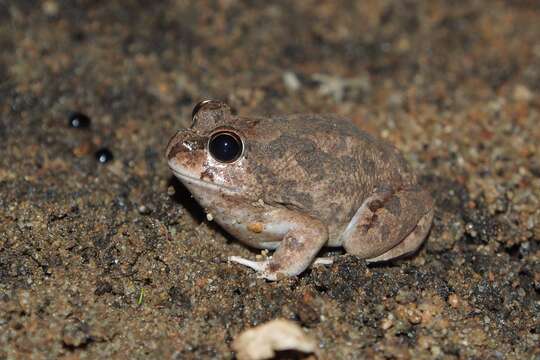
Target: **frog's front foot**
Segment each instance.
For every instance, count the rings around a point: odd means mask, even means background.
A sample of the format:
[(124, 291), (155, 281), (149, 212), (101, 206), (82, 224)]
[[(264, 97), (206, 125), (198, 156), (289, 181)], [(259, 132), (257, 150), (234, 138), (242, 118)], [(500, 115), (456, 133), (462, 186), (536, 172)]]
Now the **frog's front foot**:
[(235, 256), (229, 257), (229, 261), (235, 262), (257, 271), (258, 276), (272, 281), (291, 276), (295, 276), (303, 272), (313, 261), (316, 255), (328, 239), (328, 232), (326, 227), (319, 221), (307, 216), (286, 210), (279, 210), (280, 214), (273, 212), (274, 217), (286, 218), (290, 222), (296, 221), (286, 233), (271, 258), (260, 261), (253, 261)]
[[(275, 263), (273, 267), (272, 265), (273, 263), (271, 258), (261, 261), (254, 261), (243, 258), (239, 256), (229, 256), (228, 260), (250, 268), (254, 270), (258, 273), (257, 276), (259, 278), (263, 278), (272, 281), (277, 281), (280, 277), (291, 276), (286, 272), (272, 271), (271, 268), (277, 267)], [(315, 259), (311, 265), (312, 266), (316, 266), (320, 265), (327, 266), (332, 264), (334, 260), (332, 257), (321, 257)]]
[(334, 262), (334, 258), (332, 257), (321, 257), (317, 258), (313, 261), (312, 266), (320, 266), (318, 265), (324, 266), (328, 266), (333, 264)]
[(254, 261), (250, 260), (237, 256), (231, 256), (227, 258), (229, 261), (237, 263), (250, 268), (254, 270), (258, 273), (257, 277), (266, 279), (272, 281), (278, 280), (278, 273), (270, 271), (270, 267), (271, 259), (260, 261)]

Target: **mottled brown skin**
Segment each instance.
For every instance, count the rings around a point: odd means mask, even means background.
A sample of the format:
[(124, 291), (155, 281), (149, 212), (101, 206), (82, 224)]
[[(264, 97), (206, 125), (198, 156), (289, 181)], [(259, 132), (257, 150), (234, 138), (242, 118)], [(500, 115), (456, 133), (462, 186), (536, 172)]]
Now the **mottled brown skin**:
[[(261, 262), (255, 262), (236, 257), (232, 260), (255, 269), (264, 277), (271, 280), (299, 274), (309, 266), (322, 246), (343, 246), (348, 252), (372, 261), (388, 260), (415, 251), (427, 235), (433, 217), (433, 203), (428, 193), (420, 188), (415, 177), (404, 158), (396, 148), (363, 132), (348, 120), (332, 115), (296, 115), (265, 118), (233, 116), (225, 103), (208, 101), (197, 109), (192, 128), (180, 131), (168, 142), (167, 155), (170, 168), (218, 223), (240, 240), (253, 247), (277, 249), (272, 258)], [(218, 162), (208, 151), (208, 142), (212, 134), (224, 130), (234, 132), (243, 140), (244, 150), (241, 157), (233, 163)]]

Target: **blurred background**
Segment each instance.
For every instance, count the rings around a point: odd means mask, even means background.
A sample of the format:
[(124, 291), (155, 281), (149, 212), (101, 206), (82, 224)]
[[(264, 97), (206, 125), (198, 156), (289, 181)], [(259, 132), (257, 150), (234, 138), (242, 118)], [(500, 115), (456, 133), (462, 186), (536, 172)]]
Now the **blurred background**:
[[(413, 1), (179, 1), (0, 1), (0, 358), (112, 357), (155, 358), (233, 358), (229, 343), (244, 329), (279, 316), (297, 321), (315, 338), (326, 358), (536, 358), (540, 339), (540, 2), (533, 0)], [(404, 152), (438, 201), (431, 237), (415, 259), (372, 268), (351, 257), (343, 257), (330, 268), (315, 269), (300, 278), (269, 284), (226, 262), (226, 255), (256, 255), (198, 217), (191, 201), (169, 174), (164, 156), (165, 144), (177, 129), (189, 125), (192, 106), (206, 97), (225, 100), (240, 114), (272, 115), (302, 112), (335, 113), (349, 117), (361, 128), (391, 142)]]

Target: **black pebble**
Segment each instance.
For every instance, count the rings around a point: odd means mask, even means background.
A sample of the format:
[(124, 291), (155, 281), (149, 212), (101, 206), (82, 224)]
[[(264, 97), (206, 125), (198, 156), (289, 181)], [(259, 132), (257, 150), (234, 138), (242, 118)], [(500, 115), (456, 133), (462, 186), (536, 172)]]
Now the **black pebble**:
[(104, 164), (112, 160), (113, 159), (113, 155), (111, 151), (109, 149), (105, 148), (100, 148), (95, 154), (96, 159), (99, 163)]
[(74, 112), (69, 115), (69, 126), (73, 128), (81, 129), (88, 128), (90, 125), (91, 120), (88, 116), (82, 113), (76, 112)]

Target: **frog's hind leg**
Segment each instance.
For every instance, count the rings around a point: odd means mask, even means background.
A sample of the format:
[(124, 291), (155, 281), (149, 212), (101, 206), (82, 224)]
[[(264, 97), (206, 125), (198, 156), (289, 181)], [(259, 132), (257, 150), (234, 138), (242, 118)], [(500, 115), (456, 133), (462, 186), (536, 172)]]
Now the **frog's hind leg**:
[(341, 236), (343, 246), (348, 253), (373, 261), (382, 261), (411, 252), (418, 248), (427, 234), (432, 220), (433, 204), (431, 197), (428, 193), (419, 189), (409, 189), (394, 192), (386, 191), (377, 192), (365, 200)]
[(386, 252), (374, 258), (367, 259), (368, 262), (380, 262), (413, 254), (419, 249), (430, 230), (433, 218), (434, 211), (432, 208), (428, 213), (423, 216), (414, 229), (405, 239)]

